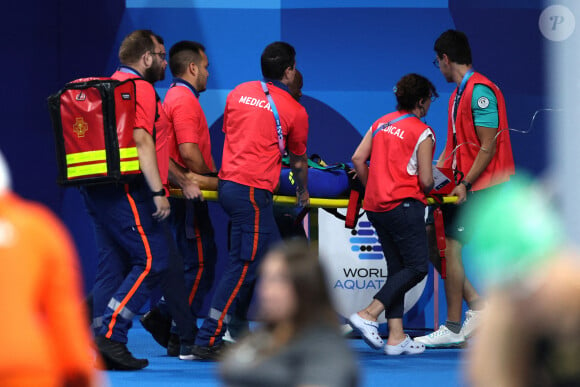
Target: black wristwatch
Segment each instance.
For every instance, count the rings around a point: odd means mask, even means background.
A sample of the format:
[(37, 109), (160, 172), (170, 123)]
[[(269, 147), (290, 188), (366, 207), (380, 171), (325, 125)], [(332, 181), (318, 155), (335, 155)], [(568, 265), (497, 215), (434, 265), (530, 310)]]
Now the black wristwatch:
[(153, 197), (158, 196), (165, 196), (166, 194), (165, 188), (160, 189), (162, 190), (152, 192), (152, 195)]
[(471, 190), (472, 186), (473, 185), (469, 182), (465, 180), (461, 180), (460, 183), (461, 184), (463, 184), (466, 188), (467, 191)]

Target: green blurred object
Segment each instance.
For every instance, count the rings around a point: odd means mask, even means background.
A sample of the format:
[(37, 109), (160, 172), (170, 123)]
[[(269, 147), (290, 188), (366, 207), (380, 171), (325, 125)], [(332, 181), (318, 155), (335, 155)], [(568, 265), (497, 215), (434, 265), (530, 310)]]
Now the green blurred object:
[(475, 230), (470, 246), (473, 253), (473, 262), (477, 277), (481, 277), (482, 283), (488, 286), (500, 285), (523, 278), (532, 270), (541, 267), (542, 263), (550, 259), (550, 253), (558, 248), (563, 242), (563, 228), (557, 216), (539, 187), (528, 176), (518, 176), (490, 192), (482, 193), (480, 199), (473, 205), (466, 204), (463, 223)]

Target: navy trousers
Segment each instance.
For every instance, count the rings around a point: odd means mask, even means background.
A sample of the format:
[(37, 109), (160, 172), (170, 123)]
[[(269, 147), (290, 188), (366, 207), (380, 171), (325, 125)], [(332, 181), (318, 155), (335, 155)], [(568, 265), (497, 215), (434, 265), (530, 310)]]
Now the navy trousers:
[(94, 289), (93, 328), (96, 336), (103, 336), (126, 344), (128, 330), (131, 326), (134, 315), (138, 313), (149, 297), (152, 289), (163, 284), (165, 272), (167, 268), (169, 255), (177, 252), (167, 222), (154, 220), (152, 216), (155, 210), (151, 193), (142, 177), (136, 183), (121, 185), (108, 184), (81, 188), (86, 206), (93, 220), (98, 253), (98, 262)]
[(257, 269), (265, 253), (270, 245), (281, 238), (274, 218), (272, 193), (266, 190), (259, 189), (228, 181), (220, 180), (218, 188), (220, 203), (231, 220), (230, 247), (228, 261), (213, 297), (209, 314), (199, 330), (196, 340), (196, 344), (202, 346), (213, 346), (220, 343), (228, 323), (238, 306), (240, 293), (244, 294), (246, 289), (251, 289), (255, 283)]
[(405, 293), (422, 280), (427, 273), (428, 267), (428, 245), (424, 219), (425, 205), (417, 200), (408, 199), (404, 201), (392, 210), (385, 212), (375, 212), (367, 211), (367, 215), (378, 235), (388, 267), (388, 275), (387, 280), (374, 298), (380, 301), (385, 307), (385, 318), (402, 318), (404, 313), (404, 299)]
[[(181, 326), (185, 325), (193, 329), (193, 339), (197, 333), (196, 321), (201, 312), (204, 301), (213, 284), (217, 257), (217, 248), (215, 242), (213, 226), (211, 222), (207, 203), (175, 198), (170, 198), (172, 212), (169, 218), (169, 222), (182, 260), (171, 266), (168, 273), (167, 284), (164, 290), (164, 296), (158, 305), (159, 309), (173, 316), (172, 333), (178, 333), (185, 343), (194, 342), (187, 337), (184, 341)], [(178, 313), (173, 313), (168, 305), (178, 297)]]

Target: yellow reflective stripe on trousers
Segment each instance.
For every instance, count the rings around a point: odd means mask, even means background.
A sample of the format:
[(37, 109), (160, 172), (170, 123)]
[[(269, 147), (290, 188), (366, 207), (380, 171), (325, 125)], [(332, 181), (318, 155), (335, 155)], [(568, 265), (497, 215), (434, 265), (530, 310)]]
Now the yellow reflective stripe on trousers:
[(137, 148), (135, 147), (132, 147), (128, 148), (119, 148), (119, 154), (121, 159), (133, 158), (138, 157)]
[(94, 161), (106, 161), (106, 150), (96, 150), (94, 151), (90, 151), (68, 154), (66, 155), (66, 159), (67, 165), (76, 164)]
[(67, 178), (71, 178), (101, 174), (107, 174), (107, 166), (106, 161), (102, 163), (90, 164), (86, 165), (71, 167), (67, 167)]
[(138, 160), (135, 160), (131, 161), (121, 161), (120, 164), (120, 171), (123, 172), (128, 172), (139, 171), (140, 169), (139, 161)]

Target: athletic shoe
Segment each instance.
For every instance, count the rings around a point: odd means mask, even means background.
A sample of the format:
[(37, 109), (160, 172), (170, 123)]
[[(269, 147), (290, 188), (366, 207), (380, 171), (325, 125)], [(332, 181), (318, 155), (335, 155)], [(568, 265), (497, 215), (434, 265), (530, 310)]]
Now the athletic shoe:
[(193, 351), (193, 345), (183, 344), (180, 345), (179, 358), (181, 360), (194, 360), (198, 358), (193, 354), (192, 349)]
[(378, 322), (374, 322), (369, 320), (364, 319), (357, 314), (359, 313), (354, 313), (348, 318), (349, 323), (353, 328), (358, 330), (361, 334), (364, 341), (370, 346), (375, 349), (381, 348), (384, 344), (384, 343), (378, 332), (378, 328), (379, 326)]
[(347, 336), (353, 332), (353, 329), (351, 325), (347, 323), (340, 326), (340, 331), (343, 336)]
[(204, 346), (194, 345), (192, 347), (191, 352), (197, 360), (215, 361), (219, 360), (224, 351), (228, 345), (226, 342), (222, 341), (218, 344), (213, 346), (207, 346), (209, 347)]
[(473, 335), (477, 328), (481, 319), (481, 315), (482, 311), (467, 310), (465, 314), (465, 319), (460, 332), (464, 335), (465, 339), (469, 339)]
[(441, 325), (438, 330), (428, 335), (415, 338), (414, 341), (420, 343), (424, 344), (427, 348), (431, 348), (459, 346), (465, 343), (465, 339), (461, 331), (458, 333), (454, 333), (448, 329), (445, 325)]
[(162, 346), (162, 347), (167, 348), (170, 334), (171, 322), (171, 318), (162, 314), (158, 308), (153, 308), (140, 318), (140, 321), (143, 327), (152, 335), (156, 342)]
[(232, 336), (229, 329), (227, 330), (226, 330), (222, 339), (223, 341), (228, 342), (233, 344), (237, 341)]
[(425, 345), (421, 343), (414, 342), (407, 334), (405, 340), (397, 345), (392, 345), (386, 344), (384, 350), (385, 354), (390, 355), (399, 355), (406, 354), (410, 355), (419, 354), (425, 351)]
[(99, 336), (95, 338), (95, 342), (103, 360), (107, 370), (125, 370), (130, 371), (143, 369), (149, 364), (147, 359), (137, 359), (128, 351), (126, 344), (109, 339), (103, 336)]
[(167, 355), (171, 357), (175, 357), (179, 356), (180, 352), (181, 345), (180, 344), (180, 339), (178, 335), (176, 334), (170, 333), (169, 338), (167, 346)]

